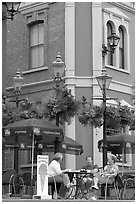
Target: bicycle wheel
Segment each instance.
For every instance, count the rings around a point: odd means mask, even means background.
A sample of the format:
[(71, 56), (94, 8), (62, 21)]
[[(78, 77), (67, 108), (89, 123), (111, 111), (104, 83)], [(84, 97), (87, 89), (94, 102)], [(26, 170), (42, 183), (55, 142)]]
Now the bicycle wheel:
[(134, 179), (130, 178), (129, 178), (125, 181), (124, 190), (124, 195), (123, 199), (126, 200), (134, 200), (135, 198), (135, 183)]

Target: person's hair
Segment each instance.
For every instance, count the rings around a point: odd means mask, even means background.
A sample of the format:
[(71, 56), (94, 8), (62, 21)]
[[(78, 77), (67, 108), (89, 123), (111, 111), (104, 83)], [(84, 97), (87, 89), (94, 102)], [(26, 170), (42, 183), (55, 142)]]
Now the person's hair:
[(57, 153), (53, 156), (53, 160), (59, 161), (60, 160), (64, 157), (63, 156), (62, 154), (58, 152), (59, 153)]
[(108, 157), (112, 159), (114, 162), (114, 164), (117, 160), (117, 158), (114, 154), (110, 154)]
[(91, 158), (93, 160), (92, 156), (88, 156), (87, 155), (86, 160), (89, 158)]

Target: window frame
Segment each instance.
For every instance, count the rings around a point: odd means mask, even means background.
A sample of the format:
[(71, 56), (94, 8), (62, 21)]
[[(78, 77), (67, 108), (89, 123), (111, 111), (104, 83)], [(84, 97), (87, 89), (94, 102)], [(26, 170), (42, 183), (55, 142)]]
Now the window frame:
[(103, 9), (103, 17), (104, 21), (103, 32), (103, 42), (107, 47), (107, 22), (109, 22), (112, 24), (113, 30), (118, 36), (119, 34), (119, 27), (121, 26), (124, 32), (124, 69), (121, 69), (119, 66), (119, 44), (118, 46), (115, 50), (115, 52), (113, 58), (113, 66), (108, 64), (107, 59), (108, 61), (108, 53), (106, 56), (105, 63), (106, 61), (105, 66), (111, 69), (116, 70), (123, 73), (130, 74), (130, 55), (129, 51), (130, 49), (130, 45), (129, 28), (130, 18), (124, 14), (121, 10), (117, 9), (118, 10), (114, 10), (111, 8), (107, 8)]
[[(124, 43), (125, 45), (124, 40), (125, 42), (124, 37), (124, 31), (122, 27), (120, 25), (119, 28), (119, 34), (120, 38), (119, 47), (119, 68), (121, 69), (125, 69), (125, 68), (124, 64), (125, 66), (124, 57), (124, 47), (125, 47)], [(121, 65), (120, 63), (121, 60)]]
[[(112, 34), (113, 29), (112, 25), (108, 20), (107, 25), (107, 37), (111, 34)], [(113, 58), (113, 53), (112, 52), (108, 52), (108, 65), (109, 65), (113, 66), (113, 61), (114, 63)], [(107, 45), (109, 49), (110, 50), (111, 50), (110, 46), (107, 42)]]
[[(37, 21), (29, 23), (28, 25), (29, 27), (29, 70), (31, 70), (39, 68), (44, 67), (45, 62), (44, 59), (44, 21), (42, 20), (37, 20)], [(32, 66), (32, 49), (35, 48), (40, 49), (38, 48), (42, 47), (43, 49), (43, 56), (42, 65), (40, 65), (39, 60), (40, 59), (38, 55), (38, 64), (36, 66)], [(34, 27), (34, 26), (38, 26), (38, 44), (34, 45), (31, 45), (31, 29), (35, 28)], [(42, 24), (43, 26), (43, 42), (41, 43), (39, 43), (39, 25)], [(38, 54), (39, 52), (39, 51), (38, 49)]]

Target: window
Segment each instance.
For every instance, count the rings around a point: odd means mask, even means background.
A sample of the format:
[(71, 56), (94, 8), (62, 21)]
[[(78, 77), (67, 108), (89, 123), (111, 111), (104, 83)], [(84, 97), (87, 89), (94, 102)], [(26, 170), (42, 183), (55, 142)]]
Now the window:
[(38, 24), (34, 24), (30, 26), (30, 68), (35, 68), (44, 66), (44, 24), (42, 23), (36, 23)]
[(124, 69), (124, 33), (122, 27), (119, 27), (119, 35), (120, 39), (119, 44), (119, 68)]
[[(129, 73), (130, 71), (130, 55), (129, 48), (130, 50), (129, 26), (130, 18), (118, 8), (114, 10), (113, 8), (105, 8), (103, 11), (103, 15), (104, 23), (103, 32), (104, 44), (107, 44), (107, 38), (112, 32), (115, 32), (120, 38), (121, 39), (113, 54), (112, 54), (108, 52), (106, 58), (106, 64), (107, 64), (109, 68), (114, 69), (112, 68), (117, 69), (121, 72), (125, 73)], [(107, 46), (107, 48), (110, 49), (108, 45)]]
[[(108, 65), (112, 65), (113, 67), (113, 53), (112, 52), (108, 52)], [(112, 26), (110, 22), (108, 22), (107, 25), (107, 38), (112, 32)], [(109, 45), (108, 44), (109, 51), (111, 49)]]

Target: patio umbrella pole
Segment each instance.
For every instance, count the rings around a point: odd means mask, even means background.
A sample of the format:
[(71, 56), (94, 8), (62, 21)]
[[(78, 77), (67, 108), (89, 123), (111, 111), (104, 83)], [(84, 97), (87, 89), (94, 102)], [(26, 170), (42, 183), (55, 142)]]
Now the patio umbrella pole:
[(33, 133), (32, 144), (32, 161), (31, 174), (31, 196), (33, 196), (33, 171), (34, 157), (34, 135)]
[(123, 177), (124, 167), (124, 144), (123, 142), (122, 153), (122, 175)]

